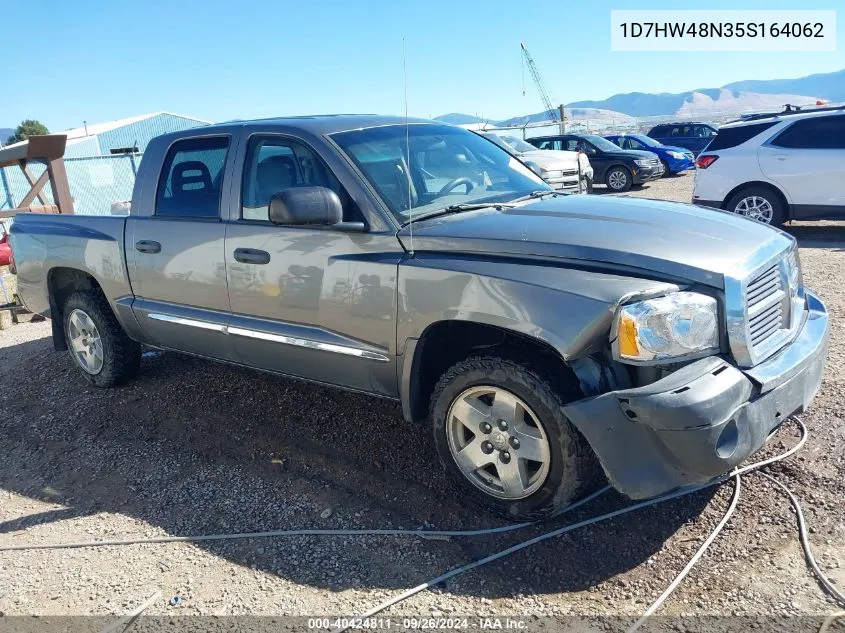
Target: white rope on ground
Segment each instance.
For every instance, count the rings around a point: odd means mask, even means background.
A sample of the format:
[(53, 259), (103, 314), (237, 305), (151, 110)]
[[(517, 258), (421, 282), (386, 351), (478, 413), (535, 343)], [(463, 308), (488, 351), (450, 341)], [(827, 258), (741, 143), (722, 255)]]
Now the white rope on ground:
[[(640, 509), (661, 503), (721, 484), (729, 478), (734, 477), (738, 480), (740, 475), (787, 458), (802, 448), (808, 436), (806, 427), (798, 416), (794, 417), (801, 430), (801, 438), (792, 448), (778, 455), (733, 470), (729, 474), (701, 486), (681, 490), (674, 493), (636, 504), (534, 537), (501, 551), (452, 570), (392, 598), (357, 617), (363, 618), (370, 617), (391, 606), (395, 605), (416, 594), (453, 577), (509, 555), (542, 541)], [(694, 565), (713, 540), (709, 538), (705, 545), (695, 556)], [(666, 595), (658, 598), (659, 602), (654, 610), (674, 591), (673, 587)], [(679, 583), (690, 570), (685, 568), (681, 573)], [(735, 489), (736, 500), (738, 500), (739, 483)], [(719, 531), (723, 527), (720, 522)], [(732, 503), (734, 510), (736, 504)]]
[[(185, 542), (194, 542), (256, 538), (270, 538), (304, 536), (387, 536), (434, 537), (473, 537), (504, 533), (523, 529), (541, 522), (527, 522), (494, 528), (474, 530), (419, 530), (397, 529), (298, 529), (237, 533), (185, 536), (142, 537), (123, 539), (85, 541), (65, 543), (25, 544), (0, 546), (0, 552), (13, 551), (54, 549), (65, 549), (110, 546), (123, 546), (135, 544), (155, 544)], [(544, 520), (548, 520), (562, 515), (586, 504), (613, 488), (608, 485), (573, 503), (559, 510)]]
[[(734, 512), (739, 498), (741, 475), (787, 458), (802, 448), (808, 436), (806, 427), (799, 417), (794, 417), (801, 430), (801, 438), (797, 444), (783, 453), (734, 470), (722, 477), (700, 486), (680, 490), (673, 493), (638, 503), (539, 535), (463, 566), (454, 569), (404, 592), (364, 613), (360, 617), (369, 617), (416, 594), (451, 578), (551, 538), (641, 509), (694, 493), (723, 483), (731, 477), (735, 478), (734, 494), (729, 508), (723, 518), (686, 566), (639, 620), (628, 631), (636, 631), (649, 615), (653, 614), (673, 592), (715, 539)], [(157, 537), (95, 541), (4, 546), (0, 548), (0, 552), (43, 549), (56, 549), (164, 543), (300, 536), (371, 536), (466, 537), (488, 535), (513, 531), (535, 526), (539, 522), (526, 522), (503, 527), (478, 530), (457, 530), (321, 529), (283, 530), (246, 533)], [(845, 598), (824, 575), (813, 557), (802, 511), (796, 498), (786, 486), (768, 475), (759, 473), (777, 485), (786, 493), (795, 508), (799, 525), (799, 535), (808, 563), (821, 584), (836, 601), (845, 606)], [(585, 504), (609, 490), (609, 485), (551, 515), (559, 516)], [(823, 631), (840, 615), (834, 613), (823, 625)], [(146, 603), (140, 609), (146, 608)]]
[(818, 632), (819, 633), (826, 633), (831, 625), (836, 621), (844, 617), (845, 617), (845, 611), (836, 611), (825, 618)]
[(702, 544), (684, 568), (657, 599), (643, 614), (638, 620), (627, 629), (625, 633), (635, 633), (675, 590), (702, 556), (725, 526), (734, 513), (740, 496), (741, 484), (741, 476), (737, 474), (734, 478), (734, 489), (731, 502), (725, 514), (720, 522)]
[(822, 571), (815, 558), (811, 548), (806, 524), (800, 504), (795, 496), (788, 487), (773, 477), (761, 472), (758, 474), (770, 481), (780, 488), (788, 497), (794, 509), (797, 516), (799, 538), (806, 560), (815, 576), (830, 596), (841, 606), (845, 606), (845, 595), (837, 589)]
[(118, 620), (100, 631), (99, 633), (112, 633), (118, 630), (126, 631), (140, 614), (162, 596), (162, 591), (158, 590), (140, 605), (123, 616)]
[[(709, 486), (682, 490), (671, 494), (638, 503), (539, 535), (493, 554), (447, 572), (399, 595), (356, 617), (356, 619), (369, 617), (418, 593), (456, 576), (499, 559), (543, 541), (607, 520), (638, 510), (691, 494)], [(341, 633), (349, 629), (341, 629)]]

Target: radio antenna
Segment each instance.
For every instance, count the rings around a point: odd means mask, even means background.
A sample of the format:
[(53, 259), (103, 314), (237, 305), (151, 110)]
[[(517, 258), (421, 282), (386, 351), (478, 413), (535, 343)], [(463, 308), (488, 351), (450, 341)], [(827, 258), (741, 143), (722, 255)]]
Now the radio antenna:
[(404, 91), (405, 124), (406, 138), (406, 176), (408, 184), (408, 202), (409, 222), (410, 244), (410, 255), (414, 257), (413, 219), (412, 197), (410, 167), (410, 155), (409, 134), (408, 111), (407, 80), (406, 49), (405, 38), (403, 36), (403, 69)]

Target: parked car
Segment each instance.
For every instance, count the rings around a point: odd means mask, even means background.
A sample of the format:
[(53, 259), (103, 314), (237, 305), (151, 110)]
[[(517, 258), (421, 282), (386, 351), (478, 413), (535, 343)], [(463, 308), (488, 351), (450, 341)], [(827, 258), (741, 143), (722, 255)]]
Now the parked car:
[(718, 133), (718, 129), (708, 123), (696, 122), (675, 122), (655, 125), (647, 134), (647, 136), (663, 144), (682, 147), (692, 151), (696, 157)]
[(664, 176), (676, 175), (687, 170), (695, 170), (695, 158), (692, 151), (682, 147), (665, 145), (647, 136), (639, 134), (623, 134), (603, 137), (623, 149), (649, 151), (657, 155), (664, 167)]
[(594, 170), (594, 182), (602, 182), (610, 189), (616, 192), (626, 192), (634, 185), (638, 185), (663, 176), (663, 167), (657, 155), (651, 152), (631, 150), (624, 150), (599, 136), (588, 134), (569, 134), (565, 135), (545, 136), (526, 139), (529, 143), (540, 149), (552, 150), (582, 151), (587, 155)]
[(840, 107), (754, 116), (723, 126), (720, 133), (697, 159), (698, 170), (693, 198), (693, 203), (726, 210), (777, 226), (788, 220), (801, 220), (845, 218), (845, 107)]
[[(688, 205), (633, 198), (559, 195), (510, 153), (460, 127), (398, 117), (338, 115), (227, 123), (167, 134), (151, 140), (140, 165), (129, 216), (17, 215), (10, 235), (18, 266), (18, 290), (29, 310), (52, 317), (53, 345), (66, 350), (86, 381), (102, 388), (120, 384), (138, 372), (142, 343), (397, 400), (407, 420), (429, 424), (441, 462), (466, 498), (511, 519), (544, 516), (567, 504), (596, 482), (597, 464), (619, 491), (637, 500), (714, 479), (756, 452), (781, 422), (809, 405), (822, 379), (828, 339), (828, 314), (819, 298), (803, 286), (795, 239), (766, 225)], [(390, 430), (381, 433), (384, 450), (416, 450), (420, 447), (392, 446)], [(782, 286), (768, 283), (773, 271), (782, 276)]]
[(479, 134), (515, 155), (541, 176), (545, 182), (557, 190), (573, 193), (586, 193), (591, 191), (594, 174), (593, 169), (586, 154), (577, 152), (544, 150), (540, 150), (532, 145), (517, 137), (506, 135), (498, 135), (492, 132), (480, 132)]

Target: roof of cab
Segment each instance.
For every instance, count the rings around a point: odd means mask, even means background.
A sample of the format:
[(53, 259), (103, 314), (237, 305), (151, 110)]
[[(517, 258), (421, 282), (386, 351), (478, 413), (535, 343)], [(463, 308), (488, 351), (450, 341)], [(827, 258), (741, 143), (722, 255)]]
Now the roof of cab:
[(426, 119), (370, 114), (335, 114), (331, 115), (316, 115), (230, 121), (202, 128), (203, 135), (217, 128), (228, 128), (241, 126), (260, 125), (264, 127), (271, 125), (275, 125), (300, 128), (319, 135), (328, 135), (340, 132), (391, 125), (422, 124), (449, 125), (444, 123)]

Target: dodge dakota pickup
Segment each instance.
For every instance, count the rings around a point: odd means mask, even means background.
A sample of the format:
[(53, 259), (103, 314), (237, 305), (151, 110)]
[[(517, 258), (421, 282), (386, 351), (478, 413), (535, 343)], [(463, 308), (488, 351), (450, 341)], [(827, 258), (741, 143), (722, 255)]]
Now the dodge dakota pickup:
[(784, 232), (740, 216), (645, 199), (558, 194), (513, 155), (470, 131), (429, 121), (367, 115), (341, 115), (226, 123), (157, 137), (149, 144), (140, 166), (128, 217), (19, 214), (10, 229), (20, 294), (30, 310), (52, 318), (53, 339), (92, 384), (110, 388), (137, 373), (143, 344), (398, 400), (408, 421), (429, 423), (441, 462), (465, 497), (504, 517), (539, 517), (567, 503), (602, 476), (630, 498), (644, 498), (718, 478), (759, 449), (786, 418), (808, 407), (821, 382), (828, 345), (828, 315), (822, 301), (804, 286), (795, 240)]

